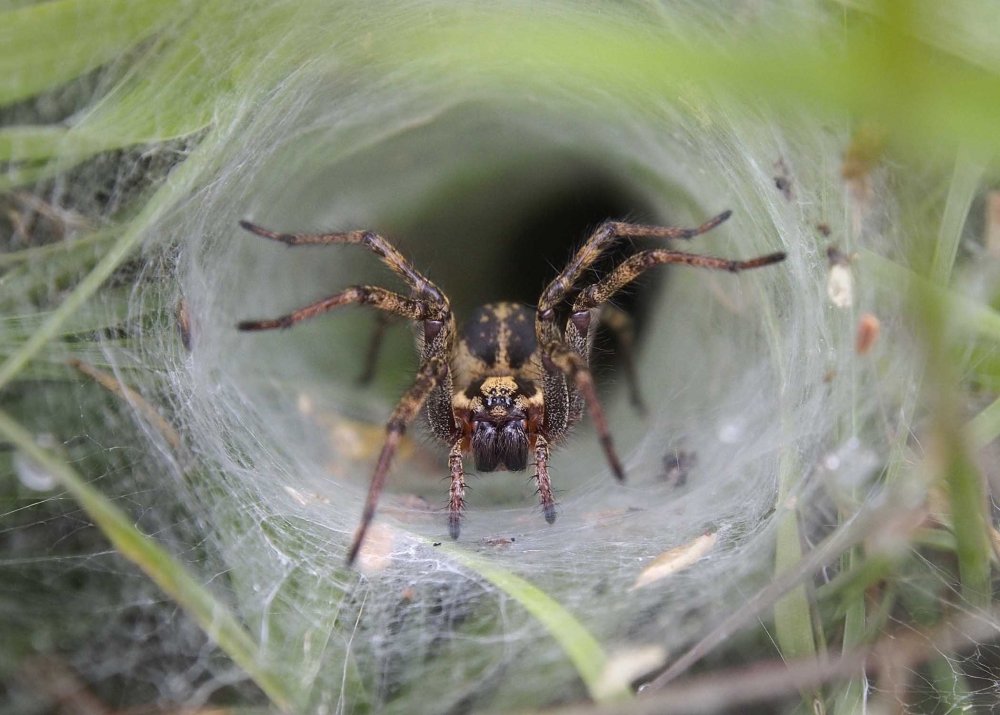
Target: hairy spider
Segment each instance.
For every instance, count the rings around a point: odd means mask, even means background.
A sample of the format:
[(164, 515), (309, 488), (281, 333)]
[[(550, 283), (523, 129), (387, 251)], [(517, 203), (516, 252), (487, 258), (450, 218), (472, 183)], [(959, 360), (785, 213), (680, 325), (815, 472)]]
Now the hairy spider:
[[(415, 380), (399, 401), (386, 425), (386, 438), (374, 470), (361, 519), (346, 558), (353, 564), (372, 520), (394, 454), (407, 427), (424, 405), (432, 433), (450, 448), (448, 458), (451, 480), (449, 503), (449, 532), (457, 539), (465, 503), (464, 455), (471, 451), (477, 471), (524, 471), (533, 455), (537, 489), (546, 522), (553, 523), (557, 514), (548, 470), (550, 450), (579, 421), (585, 408), (589, 413), (612, 472), (619, 481), (625, 479), (587, 363), (597, 325), (603, 321), (617, 331), (628, 347), (630, 331), (627, 316), (604, 305), (613, 295), (653, 266), (672, 263), (737, 272), (784, 261), (785, 253), (775, 253), (740, 262), (661, 248), (641, 249), (589, 284), (582, 285), (585, 272), (616, 242), (628, 238), (689, 239), (705, 233), (730, 218), (727, 210), (695, 228), (666, 227), (607, 221), (597, 228), (542, 293), (535, 308), (508, 302), (488, 304), (477, 308), (459, 332), (447, 297), (382, 236), (365, 230), (320, 234), (281, 234), (242, 220), (239, 225), (251, 233), (292, 246), (322, 244), (363, 244), (409, 286), (409, 296), (377, 286), (355, 285), (279, 318), (239, 322), (238, 330), (249, 331), (283, 328), (347, 304), (363, 304), (417, 322), (416, 345), (420, 362)], [(630, 364), (626, 372), (634, 398), (638, 394)]]

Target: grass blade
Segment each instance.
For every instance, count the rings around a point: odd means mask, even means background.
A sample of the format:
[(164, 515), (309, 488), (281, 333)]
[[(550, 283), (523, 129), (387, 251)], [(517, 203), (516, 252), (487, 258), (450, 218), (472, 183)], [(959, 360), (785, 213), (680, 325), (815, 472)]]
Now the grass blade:
[(0, 106), (14, 102), (67, 82), (117, 57), (152, 33), (176, 13), (177, 0), (57, 0), (50, 2), (41, 2), (0, 13)]
[(0, 434), (33, 461), (52, 475), (77, 501), (121, 555), (136, 565), (199, 624), (208, 637), (245, 671), (279, 708), (288, 709), (293, 700), (283, 681), (267, 670), (262, 663), (257, 645), (228, 608), (198, 582), (183, 566), (158, 544), (135, 528), (131, 519), (100, 492), (94, 489), (64, 462), (37, 445), (29, 432), (4, 412), (0, 410)]
[(458, 561), (490, 582), (517, 602), (537, 620), (553, 637), (573, 664), (595, 702), (603, 703), (620, 701), (631, 697), (631, 692), (625, 688), (606, 692), (600, 681), (607, 660), (607, 656), (594, 636), (570, 613), (555, 600), (536, 586), (514, 574), (492, 566), (471, 554), (454, 548), (447, 548), (447, 552)]

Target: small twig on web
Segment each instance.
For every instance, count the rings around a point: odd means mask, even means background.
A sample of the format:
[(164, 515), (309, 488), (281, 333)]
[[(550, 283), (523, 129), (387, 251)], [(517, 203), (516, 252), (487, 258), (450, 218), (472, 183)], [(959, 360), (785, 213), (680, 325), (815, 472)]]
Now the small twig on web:
[(26, 191), (20, 191), (13, 194), (14, 198), (28, 209), (51, 220), (57, 228), (61, 235), (70, 230), (78, 229), (85, 230), (93, 227), (93, 221), (86, 216), (76, 211), (55, 205), (37, 196)]
[(134, 406), (152, 426), (158, 430), (169, 445), (175, 450), (181, 450), (181, 439), (175, 428), (160, 414), (159, 410), (134, 389), (123, 383), (115, 376), (78, 359), (73, 358), (67, 361), (69, 365), (96, 382), (109, 391), (121, 397)]

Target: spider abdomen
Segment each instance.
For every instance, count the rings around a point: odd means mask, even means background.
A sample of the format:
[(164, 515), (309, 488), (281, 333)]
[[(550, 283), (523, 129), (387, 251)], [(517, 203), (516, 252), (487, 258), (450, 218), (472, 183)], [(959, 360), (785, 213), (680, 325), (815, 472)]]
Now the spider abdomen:
[(459, 350), (454, 363), (457, 379), (460, 384), (484, 375), (507, 373), (515, 374), (538, 363), (534, 310), (526, 306), (508, 302), (485, 304), (474, 310), (459, 332)]

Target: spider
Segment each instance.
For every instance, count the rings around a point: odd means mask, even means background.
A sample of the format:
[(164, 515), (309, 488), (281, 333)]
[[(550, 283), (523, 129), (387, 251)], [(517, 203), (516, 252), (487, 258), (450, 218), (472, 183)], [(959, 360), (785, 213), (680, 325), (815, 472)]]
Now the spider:
[[(594, 231), (540, 295), (536, 308), (509, 302), (487, 304), (475, 309), (459, 331), (447, 296), (381, 235), (364, 230), (320, 234), (275, 232), (244, 220), (239, 225), (253, 234), (293, 246), (325, 244), (363, 244), (409, 286), (408, 296), (374, 285), (355, 285), (278, 318), (239, 322), (239, 331), (282, 329), (345, 305), (362, 304), (415, 322), (419, 366), (415, 379), (387, 420), (385, 441), (375, 466), (361, 518), (347, 554), (347, 564), (353, 564), (372, 521), (394, 456), (406, 429), (424, 407), (432, 434), (449, 448), (448, 459), (451, 481), (448, 505), (449, 536), (458, 539), (465, 503), (466, 484), (463, 457), (471, 451), (477, 471), (524, 471), (532, 454), (539, 498), (545, 520), (552, 525), (557, 515), (549, 473), (550, 451), (588, 411), (612, 473), (621, 482), (625, 475), (596, 392), (588, 361), (598, 323), (609, 323), (625, 337), (623, 314), (601, 310), (616, 293), (653, 266), (672, 263), (737, 272), (783, 262), (785, 253), (777, 252), (741, 262), (661, 248), (638, 250), (587, 284), (585, 274), (614, 243), (631, 238), (690, 239), (708, 232), (731, 217), (727, 210), (693, 229), (606, 221)], [(626, 371), (634, 395), (638, 395), (630, 369)]]

